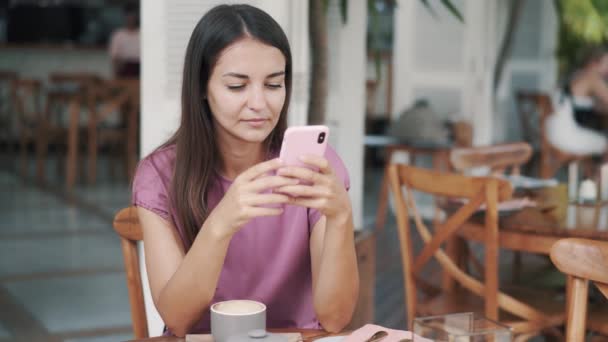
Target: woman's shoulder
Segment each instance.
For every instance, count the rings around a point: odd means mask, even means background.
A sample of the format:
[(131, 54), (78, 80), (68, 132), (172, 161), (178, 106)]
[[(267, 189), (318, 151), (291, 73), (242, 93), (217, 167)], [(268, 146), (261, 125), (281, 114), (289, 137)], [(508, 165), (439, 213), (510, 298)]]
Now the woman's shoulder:
[(175, 145), (166, 145), (168, 146), (163, 146), (155, 150), (141, 160), (138, 165), (135, 178), (141, 178), (160, 177), (166, 179), (170, 179), (175, 166), (176, 150)]

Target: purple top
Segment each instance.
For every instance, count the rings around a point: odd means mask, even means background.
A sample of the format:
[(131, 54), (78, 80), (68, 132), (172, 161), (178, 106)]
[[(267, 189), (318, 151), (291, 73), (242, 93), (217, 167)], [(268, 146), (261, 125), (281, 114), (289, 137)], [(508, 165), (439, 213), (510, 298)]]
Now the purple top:
[[(249, 299), (263, 302), (267, 307), (267, 328), (321, 328), (313, 309), (311, 262), (309, 243), (311, 230), (322, 215), (316, 210), (303, 207), (286, 205), (282, 215), (270, 217), (261, 217), (253, 219), (234, 235), (230, 243), (212, 303), (233, 299)], [(175, 226), (183, 240), (183, 229), (176, 223), (175, 214), (170, 208), (168, 195), (175, 162), (175, 146), (170, 146), (154, 152), (140, 162), (134, 179), (132, 200), (134, 205), (148, 209), (157, 214)], [(337, 176), (342, 180), (346, 189), (350, 186), (348, 173), (342, 161), (333, 149), (328, 146), (325, 155)], [(233, 182), (220, 176), (219, 180), (209, 193), (209, 208), (213, 210)], [(198, 323), (190, 333), (208, 332), (210, 328), (209, 311), (207, 309)], [(201, 259), (201, 268), (206, 262)]]

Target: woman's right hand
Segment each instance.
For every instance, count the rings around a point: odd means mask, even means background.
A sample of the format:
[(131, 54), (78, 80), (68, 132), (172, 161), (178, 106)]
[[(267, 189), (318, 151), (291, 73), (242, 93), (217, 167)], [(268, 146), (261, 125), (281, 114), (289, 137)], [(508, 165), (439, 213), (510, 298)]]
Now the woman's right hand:
[(253, 166), (237, 176), (224, 196), (210, 214), (203, 226), (213, 229), (222, 236), (231, 236), (240, 230), (247, 222), (256, 217), (280, 215), (283, 211), (282, 204), (289, 203), (289, 197), (283, 194), (268, 192), (266, 190), (284, 186), (297, 184), (299, 180), (268, 173), (284, 166), (282, 162), (277, 158)]

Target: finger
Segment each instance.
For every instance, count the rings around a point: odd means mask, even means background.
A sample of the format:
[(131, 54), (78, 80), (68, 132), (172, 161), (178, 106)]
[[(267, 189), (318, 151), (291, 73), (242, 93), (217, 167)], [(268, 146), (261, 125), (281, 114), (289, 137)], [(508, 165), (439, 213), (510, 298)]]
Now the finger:
[(260, 194), (253, 197), (250, 205), (255, 206), (262, 206), (268, 204), (282, 204), (290, 202), (290, 197), (284, 194), (272, 193), (274, 194)]
[(319, 209), (323, 208), (325, 203), (327, 203), (322, 199), (315, 198), (297, 197), (292, 197), (290, 200), (289, 204), (292, 205), (305, 207), (315, 209)]
[(254, 192), (260, 192), (268, 189), (291, 185), (299, 184), (297, 179), (281, 176), (268, 176), (266, 177), (261, 177), (254, 180), (250, 185), (250, 190)]
[(316, 198), (321, 197), (328, 197), (327, 191), (321, 188), (312, 186), (304, 185), (288, 185), (286, 186), (280, 187), (275, 190), (276, 192), (289, 195), (293, 197), (307, 197), (311, 198), (312, 197)]
[(282, 161), (278, 158), (277, 158), (257, 164), (251, 167), (242, 173), (239, 177), (240, 178), (246, 181), (249, 181), (266, 174), (283, 166)]
[(316, 155), (312, 155), (308, 154), (310, 155), (304, 155), (299, 158), (303, 163), (316, 167), (319, 171), (320, 172), (324, 174), (331, 174), (332, 170), (330, 165), (327, 159), (323, 157)]
[(249, 212), (249, 215), (252, 217), (276, 216), (282, 214), (283, 210), (283, 208), (274, 208), (256, 207), (252, 207)]
[(277, 174), (281, 176), (296, 178), (302, 180), (314, 183), (320, 182), (321, 176), (319, 173), (306, 168), (294, 166), (289, 166), (278, 169)]

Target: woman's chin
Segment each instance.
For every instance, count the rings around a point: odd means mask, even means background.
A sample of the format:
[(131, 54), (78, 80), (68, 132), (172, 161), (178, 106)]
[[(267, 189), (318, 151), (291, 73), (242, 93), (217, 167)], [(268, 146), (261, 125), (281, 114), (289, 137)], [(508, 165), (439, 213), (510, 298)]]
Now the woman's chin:
[(244, 141), (248, 143), (261, 143), (265, 141), (268, 136), (269, 136), (270, 132), (260, 131), (254, 132), (248, 131), (250, 132), (243, 132), (243, 134), (239, 134), (240, 138)]

